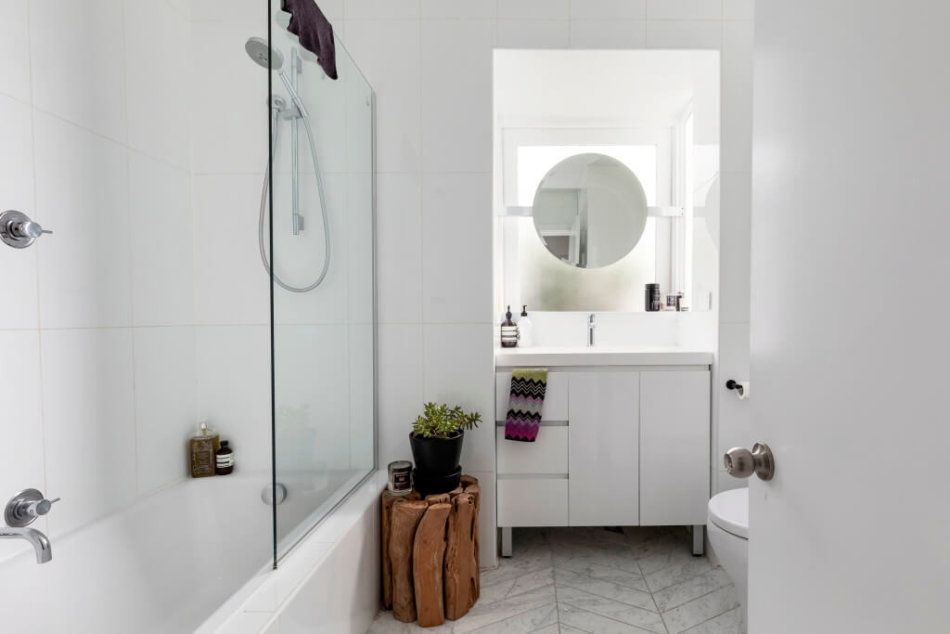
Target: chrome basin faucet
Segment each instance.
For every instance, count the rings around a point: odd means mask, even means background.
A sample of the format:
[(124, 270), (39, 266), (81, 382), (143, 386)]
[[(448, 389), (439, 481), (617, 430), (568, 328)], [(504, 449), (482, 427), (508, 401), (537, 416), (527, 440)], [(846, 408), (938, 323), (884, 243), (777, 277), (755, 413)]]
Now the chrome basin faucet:
[(588, 320), (588, 347), (593, 347), (595, 342), (595, 332), (596, 324), (595, 320), (596, 316), (594, 313), (590, 313)]
[(27, 527), (41, 516), (49, 513), (53, 503), (58, 502), (59, 498), (49, 500), (39, 491), (35, 489), (27, 489), (17, 494), (7, 503), (4, 513), (5, 526), (0, 526), (0, 538), (26, 539), (33, 546), (38, 564), (47, 563), (52, 559), (51, 544), (46, 535), (37, 529)]

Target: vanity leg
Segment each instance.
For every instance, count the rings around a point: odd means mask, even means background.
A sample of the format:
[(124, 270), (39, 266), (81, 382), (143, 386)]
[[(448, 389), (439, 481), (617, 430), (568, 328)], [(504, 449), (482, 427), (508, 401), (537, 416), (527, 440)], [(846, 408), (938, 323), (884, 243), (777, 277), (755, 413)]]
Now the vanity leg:
[(693, 525), (691, 528), (691, 539), (692, 555), (697, 556), (704, 556), (704, 533), (705, 525)]
[(508, 558), (512, 557), (513, 552), (512, 529), (511, 527), (501, 527), (501, 553), (502, 557)]

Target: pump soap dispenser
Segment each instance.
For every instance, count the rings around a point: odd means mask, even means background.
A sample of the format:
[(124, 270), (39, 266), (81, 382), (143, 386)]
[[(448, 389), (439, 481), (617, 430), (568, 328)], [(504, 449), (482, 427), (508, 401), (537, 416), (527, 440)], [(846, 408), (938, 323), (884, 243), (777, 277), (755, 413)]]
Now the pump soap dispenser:
[(519, 331), (518, 327), (512, 319), (512, 315), (510, 306), (507, 306), (506, 318), (501, 325), (501, 346), (504, 348), (513, 348), (518, 345), (519, 335)]
[(523, 305), (523, 310), (517, 324), (520, 338), (518, 343), (522, 347), (528, 347), (533, 345), (533, 324), (529, 317), (526, 309), (526, 305)]

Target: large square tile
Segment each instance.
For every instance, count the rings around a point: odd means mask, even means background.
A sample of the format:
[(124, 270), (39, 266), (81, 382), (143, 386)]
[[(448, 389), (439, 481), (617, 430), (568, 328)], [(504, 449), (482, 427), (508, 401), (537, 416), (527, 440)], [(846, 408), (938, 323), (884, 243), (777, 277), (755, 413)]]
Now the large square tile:
[(190, 470), (187, 448), (189, 437), (197, 431), (196, 400), (195, 330), (190, 326), (133, 329), (135, 392), (134, 390), (137, 455), (137, 486), (140, 495), (188, 477)]
[[(43, 424), (41, 413), (40, 366), (40, 352), (38, 332), (0, 332), (0, 347), (5, 353), (4, 363), (0, 364), (0, 397), (6, 405), (5, 415), (0, 419), (0, 434), (5, 439), (0, 445), (0, 482), (3, 486), (0, 492), (0, 499), (6, 500), (22, 489), (35, 488), (44, 489), (45, 479), (44, 471)], [(0, 544), (0, 561), (30, 548), (28, 543), (4, 539)], [(45, 521), (37, 528), (44, 530)]]
[(115, 140), (125, 142), (127, 135), (125, 88), (126, 84), (125, 65), (127, 61), (125, 49), (122, 0), (91, 0), (84, 2), (69, 0), (48, 0), (30, 3), (30, 54), (34, 105), (79, 125)]
[(30, 102), (30, 58), (28, 16), (29, 3), (24, 0), (1, 0), (0, 5), (0, 92), (24, 102)]
[[(4, 139), (0, 153), (0, 189), (4, 196), (3, 209), (13, 209), (22, 211), (41, 224), (48, 224), (47, 220), (37, 215), (34, 203), (33, 141), (30, 107), (5, 96), (0, 96), (0, 138)], [(14, 249), (5, 247), (0, 250), (0, 270), (4, 271), (6, 301), (0, 303), (0, 328), (36, 328), (38, 323), (37, 264), (38, 250), (56, 245), (49, 245), (45, 235), (32, 249)]]
[(747, 173), (723, 172), (721, 184), (720, 222), (720, 323), (746, 323), (750, 320), (751, 266), (751, 176)]
[(393, 174), (378, 175), (377, 246), (377, 256), (378, 314), (380, 323), (419, 323), (422, 319), (422, 289), (423, 267), (421, 190), (421, 177), (417, 174)]
[(646, 0), (646, 10), (647, 18), (651, 20), (719, 20), (722, 16), (723, 0)]
[(380, 324), (378, 334), (379, 377), (378, 388), (379, 418), (378, 427), (379, 464), (382, 469), (391, 461), (411, 459), (408, 437), (412, 423), (422, 410), (424, 400), (423, 375), (424, 352), (422, 326), (417, 324)]
[(526, 19), (569, 19), (571, 0), (498, 0), (498, 17), (503, 19), (507, 18)]
[(63, 498), (48, 519), (52, 534), (57, 537), (118, 510), (133, 500), (136, 493), (136, 472), (135, 415), (133, 401), (132, 333), (130, 329), (45, 330), (42, 334), (43, 405), (47, 495)]
[(506, 20), (497, 21), (496, 47), (501, 48), (519, 48), (532, 49), (555, 48), (567, 48), (570, 44), (570, 22), (566, 20)]
[(128, 326), (131, 319), (131, 288), (128, 203), (128, 152), (125, 147), (53, 116), (35, 112), (36, 207), (34, 217), (55, 233), (42, 238), (35, 248), (39, 257), (40, 322), (46, 328)]
[(492, 245), (491, 183), (489, 174), (425, 174), (423, 182), (422, 194), (423, 296), (423, 318), (426, 323), (491, 323)]
[(194, 225), (191, 207), (190, 176), (188, 172), (134, 151), (129, 154), (129, 185), (131, 228), (132, 319), (134, 325), (181, 325), (194, 323), (195, 316), (194, 303)]
[(495, 41), (495, 22), (488, 20), (428, 20), (422, 22), (422, 169), (427, 172), (490, 172), (492, 156), (492, 52)]

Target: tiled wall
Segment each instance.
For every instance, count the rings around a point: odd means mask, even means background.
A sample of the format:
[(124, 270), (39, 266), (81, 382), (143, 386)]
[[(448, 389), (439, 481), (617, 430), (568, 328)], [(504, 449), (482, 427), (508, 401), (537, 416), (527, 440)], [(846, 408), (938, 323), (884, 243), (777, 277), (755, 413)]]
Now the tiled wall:
[[(491, 60), (494, 47), (539, 48), (713, 48), (722, 50), (722, 301), (721, 322), (722, 374), (741, 376), (748, 372), (743, 335), (748, 325), (748, 256), (748, 239), (750, 170), (752, 1), (748, 0), (350, 0), (320, 3), (336, 21), (342, 37), (378, 94), (378, 186), (380, 330), (380, 464), (410, 455), (405, 435), (423, 400), (446, 400), (479, 410), (489, 422), (493, 412), (491, 184)], [(463, 466), (491, 484), (494, 476), (492, 425), (488, 424), (467, 438)], [(733, 403), (723, 403), (725, 417), (720, 434), (731, 438), (742, 433), (744, 412)], [(493, 552), (494, 535), (484, 534), (485, 553)], [(483, 526), (493, 525), (493, 518), (483, 517)]]
[[(127, 505), (138, 497), (181, 478), (186, 465), (183, 443), (195, 417), (193, 256), (187, 92), (181, 82), (187, 71), (188, 18), (179, 5), (162, 0), (96, 0), (91, 2), (3, 0), (0, 4), (0, 186), (0, 207), (20, 209), (54, 231), (26, 250), (0, 248), (0, 265), (5, 285), (0, 311), (0, 398), (8, 406), (0, 421), (0, 498), (5, 499), (21, 488), (36, 487), (63, 499), (48, 518), (37, 522), (53, 539)], [(22, 549), (26, 542), (0, 542), (0, 559)]]

